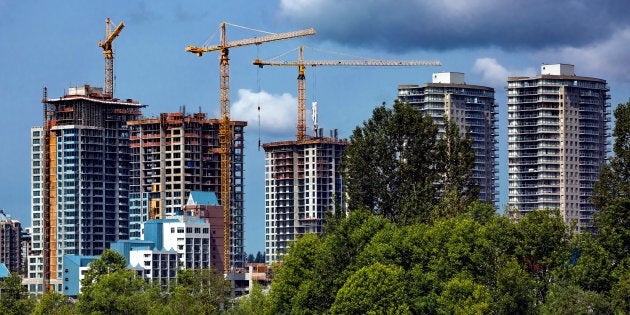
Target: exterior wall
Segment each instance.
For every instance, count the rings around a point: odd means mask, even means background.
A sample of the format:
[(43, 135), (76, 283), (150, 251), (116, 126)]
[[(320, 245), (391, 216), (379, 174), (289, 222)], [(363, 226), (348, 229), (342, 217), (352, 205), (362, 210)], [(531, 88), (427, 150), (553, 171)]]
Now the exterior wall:
[(65, 258), (63, 268), (63, 286), (62, 293), (68, 296), (76, 297), (81, 291), (81, 280), (83, 280), (85, 272), (89, 269), (89, 264), (94, 260), (98, 258), (98, 256), (82, 256), (70, 255)]
[(321, 233), (326, 210), (339, 211), (333, 207), (338, 204), (342, 210), (346, 208), (344, 192), (340, 166), (342, 154), (347, 141), (328, 138), (316, 138), (300, 142), (292, 141), (263, 144), (265, 155), (265, 248), (266, 262), (270, 264), (277, 261), (281, 261), (289, 245), (301, 235), (309, 233)]
[(497, 119), (496, 104), (494, 98), (494, 89), (488, 87), (464, 84), (463, 73), (434, 73), (433, 83), (427, 83), (423, 86), (415, 85), (398, 85), (398, 100), (407, 103), (432, 117), (440, 129), (441, 134), (444, 130), (444, 114), (460, 126), (461, 134), (465, 135), (465, 130), (469, 129), (475, 152), (475, 160), (473, 172), (473, 177), (479, 185), (480, 191), (479, 200), (489, 203), (496, 203), (497, 187), (496, 183), (497, 177), (497, 150), (496, 125)]
[[(218, 132), (219, 123), (217, 119), (206, 119), (204, 114), (164, 113), (158, 118), (128, 122), (131, 129), (132, 165), (132, 177), (130, 205), (131, 212), (130, 221), (130, 238), (140, 238), (140, 225), (148, 219), (162, 219), (182, 214), (182, 209), (191, 191), (201, 191), (220, 192), (220, 162)], [(242, 268), (244, 263), (244, 229), (243, 224), (244, 212), (243, 139), (246, 122), (234, 121), (233, 126), (234, 135), (233, 139), (231, 163), (232, 204), (230, 238), (230, 260), (235, 268)]]
[(210, 242), (210, 256), (211, 264), (215, 271), (222, 273), (224, 270), (223, 261), (224, 229), (223, 212), (224, 210), (222, 206), (214, 205), (187, 205), (184, 208), (184, 215), (187, 216), (192, 214), (204, 220), (210, 224), (210, 233), (211, 237)]
[(129, 264), (142, 272), (144, 278), (148, 280), (159, 284), (163, 287), (167, 287), (171, 282), (175, 281), (177, 272), (179, 268), (178, 261), (178, 254), (176, 251), (152, 250), (149, 249), (145, 250), (133, 250), (128, 253), (130, 257), (128, 261)]
[(543, 65), (540, 73), (558, 73), (553, 75), (543, 74), (533, 78), (514, 77), (508, 78), (508, 101), (509, 189), (509, 206), (520, 215), (532, 210), (556, 207), (567, 222), (576, 221), (576, 231), (582, 231), (591, 227), (592, 214), (595, 210), (589, 200), (593, 190), (593, 186), (599, 175), (599, 170), (605, 161), (607, 152), (608, 123), (609, 119), (608, 88), (605, 81), (601, 79), (573, 76), (573, 65)]
[(27, 278), (24, 283), (28, 285), (29, 292), (36, 294), (43, 294), (44, 263), (43, 261), (44, 237), (44, 214), (43, 210), (44, 204), (43, 200), (44, 174), (44, 156), (45, 152), (44, 145), (44, 129), (41, 127), (33, 127), (31, 130), (31, 222), (32, 226), (31, 231), (31, 255), (27, 256), (28, 263)]

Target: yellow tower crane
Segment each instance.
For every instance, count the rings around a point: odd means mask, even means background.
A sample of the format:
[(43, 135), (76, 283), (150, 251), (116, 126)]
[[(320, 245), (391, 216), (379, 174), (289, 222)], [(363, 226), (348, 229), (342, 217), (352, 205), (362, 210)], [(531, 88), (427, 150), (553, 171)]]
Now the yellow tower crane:
[(111, 22), (108, 17), (106, 20), (106, 28), (105, 41), (99, 41), (98, 46), (102, 48), (105, 56), (105, 89), (104, 94), (106, 94), (113, 98), (114, 75), (113, 74), (113, 62), (114, 56), (112, 44), (115, 38), (119, 35), (121, 31), (124, 27), (124, 23), (120, 22), (116, 28), (111, 32)]
[(316, 67), (317, 66), (441, 66), (441, 62), (436, 60), (435, 61), (415, 60), (383, 60), (375, 59), (337, 60), (304, 60), (303, 55), (303, 50), (304, 46), (299, 46), (298, 61), (276, 61), (272, 60), (266, 61), (259, 59), (255, 59), (253, 64), (260, 67), (269, 66), (293, 66), (298, 67), (298, 75), (297, 79), (298, 85), (298, 114), (297, 133), (296, 135), (297, 141), (307, 140), (306, 131), (306, 120), (305, 105), (306, 99), (305, 76), (305, 70), (306, 66)]
[(230, 273), (230, 256), (231, 236), (230, 232), (231, 228), (231, 196), (230, 150), (232, 139), (232, 133), (230, 113), (229, 78), (229, 49), (242, 46), (251, 45), (259, 45), (263, 43), (268, 42), (312, 35), (316, 33), (313, 28), (291, 32), (277, 34), (264, 32), (270, 34), (264, 36), (232, 41), (227, 41), (226, 28), (227, 25), (253, 30), (244, 27), (224, 22), (220, 26), (220, 44), (216, 46), (205, 46), (201, 47), (191, 46), (186, 47), (187, 52), (195, 53), (198, 56), (202, 56), (204, 52), (220, 51), (220, 107), (219, 138), (221, 161), (221, 192), (220, 196), (224, 211), (224, 246), (223, 259), (224, 273)]

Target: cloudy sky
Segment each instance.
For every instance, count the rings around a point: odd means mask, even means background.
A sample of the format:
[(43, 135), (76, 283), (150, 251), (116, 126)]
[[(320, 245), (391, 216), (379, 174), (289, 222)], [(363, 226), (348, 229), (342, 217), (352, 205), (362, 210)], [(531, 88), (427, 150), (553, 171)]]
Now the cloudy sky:
[[(507, 202), (507, 101), (504, 90), (507, 76), (535, 76), (543, 63), (573, 63), (577, 75), (601, 78), (609, 82), (612, 106), (627, 101), (630, 96), (630, 21), (626, 17), (630, 4), (625, 1), (560, 0), (556, 1), (450, 0), (369, 0), (171, 1), (22, 1), (0, 0), (0, 147), (4, 148), (0, 160), (0, 207), (29, 226), (30, 222), (29, 130), (42, 122), (41, 88), (48, 87), (49, 98), (62, 96), (68, 87), (86, 84), (103, 86), (103, 54), (97, 43), (104, 37), (106, 17), (117, 23), (123, 20), (126, 26), (114, 43), (115, 53), (116, 97), (132, 98), (148, 105), (144, 116), (176, 111), (185, 105), (188, 112), (201, 111), (217, 117), (219, 93), (218, 53), (209, 53), (200, 58), (184, 51), (187, 45), (218, 45), (218, 25), (224, 21), (254, 29), (278, 33), (313, 27), (318, 35), (230, 50), (232, 117), (249, 122), (246, 132), (246, 252), (264, 250), (264, 154), (258, 147), (258, 140), (265, 142), (293, 139), (295, 134), (297, 94), (296, 69), (289, 67), (255, 67), (250, 63), (255, 59), (297, 60), (296, 46), (303, 45), (313, 48), (305, 51), (305, 59), (337, 59), (361, 57), (387, 59), (441, 60), (442, 67), (352, 67), (323, 67), (307, 69), (307, 103), (318, 101), (320, 127), (339, 130), (340, 137), (348, 137), (354, 127), (370, 117), (373, 108), (383, 103), (391, 104), (396, 97), (398, 84), (422, 84), (429, 81), (433, 72), (464, 72), (467, 83), (494, 87), (500, 113), (500, 205)], [(228, 40), (260, 36), (264, 33), (228, 26)]]

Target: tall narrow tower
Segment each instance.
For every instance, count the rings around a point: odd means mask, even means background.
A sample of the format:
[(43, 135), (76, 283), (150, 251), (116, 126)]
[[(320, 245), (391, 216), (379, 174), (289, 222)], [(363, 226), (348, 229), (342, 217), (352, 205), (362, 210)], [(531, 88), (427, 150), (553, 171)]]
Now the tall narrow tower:
[(589, 200), (592, 194), (594, 183), (598, 180), (599, 170), (606, 160), (609, 114), (609, 90), (605, 80), (595, 78), (576, 76), (573, 65), (563, 64), (542, 65), (540, 75), (532, 78), (526, 77), (509, 77), (508, 83), (509, 205), (519, 216), (536, 209), (553, 208), (559, 209), (566, 222), (575, 221), (577, 232), (590, 228), (594, 209)]
[(131, 159), (129, 141), (129, 130), (126, 121), (140, 118), (142, 105), (132, 100), (122, 101), (103, 94), (102, 89), (85, 86), (70, 88), (68, 94), (57, 99), (48, 99), (45, 94), (43, 101), (44, 111), (44, 126), (32, 128), (32, 220), (33, 226), (32, 249), (36, 272), (28, 276), (36, 291), (61, 290), (63, 272), (62, 267), (64, 255), (98, 255), (114, 241), (128, 238), (128, 196)]
[(473, 177), (479, 185), (480, 190), (479, 199), (484, 202), (495, 203), (496, 194), (497, 164), (496, 130), (497, 114), (493, 88), (482, 86), (465, 84), (464, 73), (453, 72), (433, 73), (432, 82), (422, 86), (416, 85), (398, 85), (398, 99), (433, 117), (434, 121), (438, 124), (440, 133), (444, 133), (444, 115), (456, 122), (463, 133), (468, 128), (475, 152), (475, 159), (473, 173)]

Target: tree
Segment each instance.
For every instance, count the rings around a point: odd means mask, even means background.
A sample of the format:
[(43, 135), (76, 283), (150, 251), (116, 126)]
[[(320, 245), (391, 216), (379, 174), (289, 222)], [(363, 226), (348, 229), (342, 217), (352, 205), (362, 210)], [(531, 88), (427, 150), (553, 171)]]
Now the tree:
[(437, 170), (439, 169), (437, 136), (438, 128), (431, 117), (425, 116), (419, 111), (406, 104), (395, 102), (392, 110), (381, 106), (374, 109), (372, 117), (354, 130), (344, 154), (345, 173), (344, 177), (349, 198), (349, 208), (353, 210), (362, 206), (395, 222), (406, 224), (427, 220), (436, 200), (436, 182), (438, 178)]
[(166, 309), (170, 314), (215, 314), (228, 307), (228, 300), (231, 290), (230, 283), (221, 275), (216, 274), (213, 269), (201, 269), (197, 270), (185, 269), (179, 271), (177, 275), (176, 284), (171, 290)]
[(547, 299), (540, 309), (542, 314), (612, 314), (611, 306), (604, 296), (592, 291), (586, 291), (578, 286), (572, 285), (551, 284)]
[(63, 315), (74, 314), (74, 308), (68, 297), (68, 296), (53, 290), (48, 291), (42, 295), (39, 302), (36, 306), (32, 314), (33, 315)]
[(385, 265), (377, 262), (377, 263), (362, 268), (349, 277), (343, 286), (337, 293), (335, 301), (330, 310), (332, 314), (406, 314), (410, 313), (409, 306), (407, 302), (406, 288), (403, 281), (403, 276), (404, 272), (401, 267), (393, 265)]
[(134, 271), (127, 269), (115, 271), (109, 274), (99, 276), (94, 282), (82, 288), (82, 292), (78, 296), (79, 300), (76, 305), (78, 312), (82, 314), (147, 314), (152, 309), (161, 306), (161, 304), (155, 304), (155, 301), (161, 301), (159, 294), (159, 287), (148, 284), (143, 278), (136, 275)]
[(439, 178), (438, 183), (442, 197), (442, 206), (437, 208), (440, 213), (437, 217), (451, 217), (465, 212), (468, 206), (479, 197), (479, 189), (478, 184), (473, 177), (473, 171), (475, 159), (475, 154), (472, 148), (473, 140), (469, 137), (469, 133), (467, 130), (463, 139), (460, 134), (460, 128), (455, 122), (444, 116), (444, 136), (439, 139), (440, 163), (440, 170), (443, 175)]
[(600, 178), (595, 185), (593, 193), (593, 201), (599, 212), (595, 217), (595, 225), (598, 230), (598, 240), (618, 261), (630, 257), (630, 102), (623, 104), (619, 104), (614, 113), (616, 120), (613, 135), (616, 139), (613, 148), (614, 156), (609, 159), (609, 163), (604, 165), (601, 171)]
[(99, 280), (99, 278), (105, 275), (121, 270), (125, 269), (127, 264), (126, 259), (123, 255), (116, 251), (111, 249), (106, 249), (100, 256), (89, 264), (89, 268), (81, 282), (82, 287), (86, 287)]
[(262, 286), (258, 282), (254, 282), (253, 286), (250, 290), (249, 294), (240, 298), (234, 308), (230, 310), (228, 310), (227, 314), (237, 315), (264, 314), (265, 308), (266, 297), (262, 290)]
[(486, 314), (490, 306), (491, 301), (491, 297), (489, 289), (482, 285), (477, 283), (464, 273), (454, 277), (445, 284), (445, 288), (438, 298), (438, 313), (443, 314)]
[(537, 295), (538, 300), (544, 301), (547, 294), (549, 284), (553, 279), (553, 271), (569, 261), (570, 255), (568, 248), (570, 234), (570, 230), (560, 215), (558, 210), (537, 210), (528, 213), (520, 219), (517, 225), (517, 229), (520, 240), (516, 249), (516, 254), (527, 271), (536, 279), (538, 284)]
[(257, 263), (265, 263), (265, 255), (260, 251), (258, 251), (255, 258), (254, 262)]
[(34, 307), (34, 300), (30, 299), (28, 295), (28, 291), (26, 287), (22, 285), (22, 278), (16, 273), (11, 273), (7, 278), (3, 279), (0, 285), (0, 313), (9, 315), (16, 314), (30, 314)]

